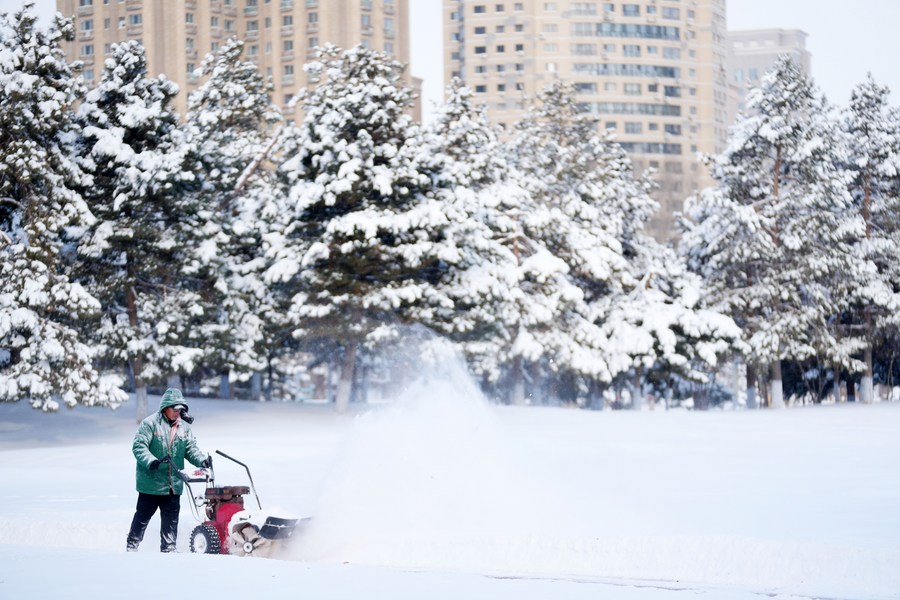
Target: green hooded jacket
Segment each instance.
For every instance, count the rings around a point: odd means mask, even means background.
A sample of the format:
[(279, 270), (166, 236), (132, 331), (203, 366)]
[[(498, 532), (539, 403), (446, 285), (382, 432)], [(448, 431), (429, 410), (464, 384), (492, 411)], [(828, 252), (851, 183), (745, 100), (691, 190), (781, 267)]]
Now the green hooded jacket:
[[(136, 460), (136, 488), (138, 492), (156, 495), (181, 494), (183, 490), (183, 482), (174, 471), (184, 469), (185, 458), (198, 468), (207, 457), (199, 448), (189, 425), (180, 418), (173, 424), (169, 423), (162, 411), (167, 407), (179, 405), (187, 406), (180, 391), (171, 387), (163, 394), (158, 411), (141, 422), (134, 437), (132, 449)], [(171, 457), (171, 464), (161, 463), (156, 470), (150, 470), (150, 464), (155, 460), (160, 460), (167, 455)]]

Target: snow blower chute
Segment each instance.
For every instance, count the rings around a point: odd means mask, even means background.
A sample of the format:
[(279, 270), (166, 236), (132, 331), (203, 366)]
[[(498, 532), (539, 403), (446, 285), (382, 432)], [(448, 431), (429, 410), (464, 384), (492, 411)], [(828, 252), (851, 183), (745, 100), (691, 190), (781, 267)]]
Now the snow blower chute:
[[(188, 488), (192, 501), (192, 513), (201, 524), (195, 527), (190, 536), (190, 548), (192, 553), (271, 556), (282, 543), (291, 537), (299, 520), (264, 514), (249, 469), (246, 464), (216, 449), (217, 454), (242, 466), (246, 470), (250, 486), (216, 486), (212, 465), (207, 469), (197, 469), (190, 475), (178, 472)], [(245, 509), (244, 496), (252, 492), (259, 510)], [(204, 494), (195, 496), (190, 483), (206, 483)]]

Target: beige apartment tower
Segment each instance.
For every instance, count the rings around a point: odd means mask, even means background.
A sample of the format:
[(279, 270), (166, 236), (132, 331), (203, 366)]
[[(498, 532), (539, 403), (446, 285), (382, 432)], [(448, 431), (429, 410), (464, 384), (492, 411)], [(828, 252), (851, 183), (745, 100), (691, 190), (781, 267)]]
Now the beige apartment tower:
[(584, 2), (529, 0), (443, 0), (445, 48), (445, 81), (459, 75), (475, 93), (475, 99), (486, 103), (492, 121), (508, 127), (523, 114), (527, 97), (532, 97), (556, 78), (574, 83), (581, 109), (597, 118), (599, 126), (613, 131), (633, 160), (637, 174), (651, 167), (661, 188), (653, 195), (662, 208), (651, 224), (651, 232), (661, 241), (674, 237), (674, 212), (681, 211), (685, 197), (712, 183), (707, 171), (698, 159), (698, 153), (714, 154), (723, 151), (728, 127), (727, 37), (725, 0), (635, 0), (628, 2)]
[(302, 66), (314, 56), (314, 47), (331, 43), (346, 49), (360, 43), (372, 48), (386, 51), (405, 64), (409, 63), (408, 0), (57, 0), (58, 12), (75, 18), (76, 40), (66, 46), (67, 58), (84, 62), (84, 77), (89, 83), (99, 81), (104, 59), (114, 43), (131, 39), (141, 41), (147, 52), (149, 75), (164, 74), (183, 89), (176, 100), (176, 109), (184, 115), (187, 94), (200, 83), (194, 73), (208, 53), (213, 52), (226, 40), (235, 37), (245, 42), (245, 57), (258, 64), (261, 72), (270, 77), (274, 85), (273, 99), (289, 116), (288, 101), (308, 82)]

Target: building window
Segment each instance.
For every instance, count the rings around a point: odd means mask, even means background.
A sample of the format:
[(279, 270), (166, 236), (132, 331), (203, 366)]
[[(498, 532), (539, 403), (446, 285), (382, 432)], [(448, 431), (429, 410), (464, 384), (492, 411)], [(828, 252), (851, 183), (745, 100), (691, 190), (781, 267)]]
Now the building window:
[(597, 15), (597, 4), (594, 2), (576, 2), (571, 4), (571, 8), (572, 14), (577, 15)]
[(680, 18), (680, 9), (672, 7), (663, 7), (662, 14), (663, 18), (676, 20)]
[(81, 21), (80, 27), (81, 31), (88, 32), (93, 30), (93, 23), (92, 19), (88, 19)]
[(663, 47), (663, 57), (667, 59), (671, 59), (676, 60), (680, 59), (680, 49), (668, 47)]
[(505, 46), (503, 45), (497, 45), (496, 47), (496, 51), (499, 53), (504, 53), (505, 51)]
[(139, 13), (135, 13), (137, 14), (133, 14), (129, 15), (129, 25), (135, 26), (136, 25), (140, 25), (142, 22), (142, 15)]
[(496, 66), (496, 71), (499, 73), (505, 72), (506, 68), (505, 65), (501, 64), (500, 64)]
[[(234, 31), (234, 20), (228, 19), (227, 18), (224, 22), (224, 28), (226, 32), (230, 32)], [(249, 29), (249, 22), (248, 24), (248, 31)]]
[(109, 18), (104, 18), (104, 29), (107, 30), (111, 28), (111, 19)]
[(597, 44), (574, 44), (572, 47), (572, 53), (575, 55), (592, 56), (597, 54)]
[(475, 5), (474, 8), (474, 13), (477, 14), (485, 13), (486, 11), (486, 6), (484, 5)]
[(515, 24), (514, 28), (515, 32), (524, 32), (524, 24)]
[(657, 123), (653, 123), (653, 122), (648, 124), (648, 129), (651, 131), (658, 131), (659, 127), (659, 124)]
[(631, 17), (635, 17), (640, 16), (640, 10), (639, 5), (635, 4), (622, 4), (622, 10), (623, 16)]
[(118, 18), (118, 28), (121, 29), (126, 27), (126, 19), (123, 15)]
[(474, 53), (477, 55), (482, 54), (486, 54), (486, 46), (476, 46), (474, 49)]
[(518, 91), (524, 91), (525, 89), (524, 83), (520, 82), (517, 82), (515, 85), (515, 89)]
[(506, 90), (506, 85), (504, 84), (498, 84), (497, 87), (497, 91), (500, 92), (505, 92)]
[(385, 41), (384, 45), (384, 49), (385, 53), (389, 54), (393, 54), (394, 52), (394, 43), (390, 41)]
[(81, 48), (81, 56), (94, 56), (94, 44), (84, 44)]
[(546, 2), (543, 6), (544, 11), (549, 12), (554, 12), (557, 10), (556, 3), (554, 2)]
[(284, 40), (283, 43), (283, 52), (287, 53), (292, 52), (293, 52), (294, 48), (294, 44), (293, 40)]
[(605, 125), (605, 129), (610, 130), (616, 130), (617, 126), (616, 122), (606, 122)]
[(189, 12), (185, 14), (185, 22), (189, 24), (193, 24), (194, 22), (194, 14)]
[(487, 91), (487, 86), (482, 84), (483, 85), (476, 85), (475, 88), (475, 92), (478, 93), (486, 93)]
[(210, 20), (210, 26), (214, 28), (218, 27), (219, 25), (219, 17), (217, 16), (212, 16)]
[(504, 12), (505, 10), (505, 8), (503, 4), (496, 4), (495, 7), (495, 11), (498, 12)]
[(603, 6), (603, 12), (609, 14), (614, 13), (615, 11), (615, 4), (613, 3), (604, 3)]
[(597, 83), (593, 82), (579, 82), (575, 83), (575, 93), (584, 94), (597, 94)]
[(681, 135), (682, 131), (681, 125), (673, 124), (666, 124), (664, 129), (665, 133), (672, 135)]
[[(308, 14), (308, 23), (317, 23), (318, 21), (318, 13), (316, 12), (311, 12), (309, 13)], [(293, 22), (291, 18), (291, 25), (292, 23)]]
[(293, 76), (294, 74), (294, 65), (292, 64), (285, 64), (287, 65), (283, 65), (283, 75), (286, 76)]
[(485, 65), (476, 65), (474, 68), (474, 72), (477, 74), (481, 74), (486, 73), (487, 69)]
[[(293, 15), (283, 15), (282, 18), (282, 27), (291, 27), (293, 24)], [(310, 17), (312, 14), (314, 13), (310, 13)], [(309, 21), (312, 22), (314, 21)]]
[(542, 31), (545, 33), (556, 33), (558, 30), (558, 25), (556, 24), (544, 24), (542, 27)]
[(640, 45), (634, 44), (624, 44), (623, 47), (623, 52), (624, 56), (629, 57), (640, 57), (641, 53), (641, 49)]
[(635, 83), (624, 83), (623, 86), (623, 90), (626, 95), (641, 95), (641, 84)]
[(93, 4), (93, 0), (79, 0), (79, 6), (92, 6)]
[(554, 43), (549, 43), (544, 45), (544, 51), (547, 52), (558, 52), (558, 45)]
[[(258, 21), (256, 20), (251, 20), (253, 21), (248, 21), (246, 27), (248, 32), (257, 32), (259, 28), (258, 25)], [(227, 22), (226, 23), (226, 30), (228, 29)]]
[(486, 33), (486, 27), (480, 26), (474, 28), (474, 34), (479, 35), (487, 34)]
[(624, 130), (626, 134), (642, 134), (642, 124), (639, 122), (626, 122)]
[(271, 17), (266, 17), (264, 21), (264, 26), (266, 29), (270, 29), (272, 24), (272, 20)]
[(497, 25), (495, 31), (497, 33), (504, 33), (505, 31), (505, 26), (503, 25)]
[(211, 43), (211, 52), (215, 53), (216, 52), (218, 51), (220, 45), (219, 42), (215, 42), (215, 41)]
[(371, 28), (371, 15), (367, 13), (361, 15), (361, 25), (364, 30)]
[(524, 7), (523, 3), (519, 2), (515, 3), (514, 4), (514, 11), (523, 11), (524, 9)]
[(524, 52), (524, 44), (516, 44), (515, 47), (515, 51), (518, 52)]

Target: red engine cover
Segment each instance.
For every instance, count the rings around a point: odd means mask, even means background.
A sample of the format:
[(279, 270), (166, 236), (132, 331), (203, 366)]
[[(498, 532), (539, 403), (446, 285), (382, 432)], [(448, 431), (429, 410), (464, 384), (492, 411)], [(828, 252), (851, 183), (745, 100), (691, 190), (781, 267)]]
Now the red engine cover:
[(218, 506), (216, 513), (216, 520), (208, 522), (215, 527), (218, 533), (220, 541), (220, 554), (229, 554), (229, 541), (228, 524), (235, 513), (245, 510), (242, 503), (223, 503)]

